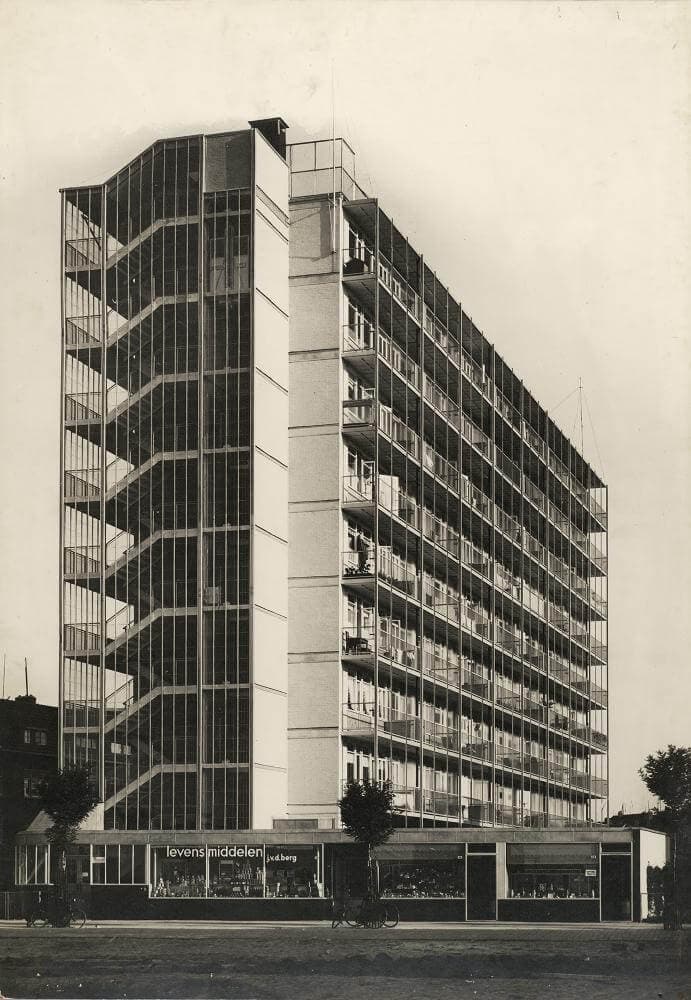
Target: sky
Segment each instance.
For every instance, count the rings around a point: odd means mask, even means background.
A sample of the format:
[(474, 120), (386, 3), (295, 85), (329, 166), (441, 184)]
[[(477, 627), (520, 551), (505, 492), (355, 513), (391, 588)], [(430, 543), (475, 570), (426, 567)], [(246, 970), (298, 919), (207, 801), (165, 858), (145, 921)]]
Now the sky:
[(645, 756), (670, 743), (691, 745), (691, 461), (690, 237), (691, 231), (691, 5), (683, 3), (398, 2), (205, 2), (201, 0), (0, 1), (5, 41), (0, 73), (0, 261), (4, 284), (5, 320), (0, 345), (0, 453), (3, 501), (0, 505), (0, 654), (6, 653), (5, 695), (22, 693), (28, 656), (30, 689), (42, 702), (57, 702), (59, 415), (59, 187), (101, 182), (157, 138), (243, 127), (247, 120), (279, 114), (290, 124), (290, 140), (330, 137), (332, 120), (355, 149), (359, 182), (381, 205), (569, 436), (577, 426), (577, 382), (582, 379), (587, 407), (584, 452), (609, 483), (610, 809), (639, 809), (650, 800), (636, 773)]

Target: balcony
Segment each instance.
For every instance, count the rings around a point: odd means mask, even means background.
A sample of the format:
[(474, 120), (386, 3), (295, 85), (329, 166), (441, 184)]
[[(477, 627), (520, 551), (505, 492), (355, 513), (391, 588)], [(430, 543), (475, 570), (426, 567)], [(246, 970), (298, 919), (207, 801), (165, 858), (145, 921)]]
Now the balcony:
[(419, 529), (420, 521), (420, 512), (419, 507), (415, 500), (392, 485), (392, 480), (388, 477), (379, 477), (377, 492), (379, 506), (388, 513), (404, 522), (415, 529)]
[(544, 462), (547, 454), (547, 444), (531, 426), (524, 420), (522, 424), (523, 430), (523, 438)]
[(477, 363), (472, 358), (465, 350), (462, 351), (461, 368), (463, 373), (467, 379), (471, 382), (482, 392), (487, 396), (491, 391), (491, 382), (486, 373), (484, 366)]
[[(390, 709), (386, 710), (382, 709), (378, 720), (378, 727), (379, 735), (385, 735), (401, 740), (419, 743), (421, 732), (421, 719), (417, 716), (406, 712)], [(371, 720), (374, 724), (374, 714)]]
[(420, 385), (420, 368), (395, 342), (380, 330), (377, 337), (378, 353), (379, 357), (389, 364), (396, 372), (417, 389)]
[(415, 789), (415, 796), (416, 810), (433, 815), (458, 817), (459, 813), (459, 798), (458, 794), (446, 791), (423, 788), (424, 789)]
[(422, 669), (424, 674), (433, 679), (435, 683), (448, 687), (458, 688), (460, 684), (460, 676), (457, 655), (453, 657), (436, 652), (429, 648), (424, 648), (422, 652)]
[(428, 745), (440, 750), (449, 751), (455, 753), (459, 753), (459, 732), (457, 728), (441, 722), (423, 719), (422, 728), (423, 742)]
[(461, 738), (461, 752), (464, 756), (469, 757), (482, 762), (490, 763), (493, 758), (493, 745), (490, 741), (482, 740), (478, 740), (474, 735), (464, 732)]
[(440, 413), (443, 417), (457, 429), (460, 429), (460, 411), (458, 403), (454, 402), (449, 396), (440, 389), (438, 385), (425, 375), (424, 384), (424, 397), (426, 401)]
[(575, 737), (587, 743), (594, 748), (600, 751), (606, 751), (608, 746), (608, 739), (607, 735), (591, 728), (587, 726), (580, 726), (574, 729), (573, 734)]
[[(388, 619), (381, 618), (379, 624), (377, 654), (379, 659), (384, 659), (407, 668), (415, 669), (417, 665), (417, 646), (415, 642), (408, 640), (397, 625)], [(375, 655), (375, 629), (370, 626), (353, 626), (343, 630), (341, 651), (344, 658), (358, 660), (362, 658), (369, 662)]]
[(393, 553), (389, 546), (378, 546), (377, 565), (380, 583), (385, 583), (398, 590), (410, 597), (417, 597), (419, 590), (418, 575), (415, 567)]
[(459, 479), (459, 471), (456, 465), (446, 460), (436, 452), (432, 446), (425, 441), (423, 444), (422, 459), (423, 468), (431, 475), (440, 480), (449, 488), (455, 492), (458, 492)]
[(408, 284), (401, 274), (380, 254), (378, 266), (378, 277), (381, 282), (391, 293), (401, 306), (405, 309), (418, 321), (420, 317), (420, 297)]
[(472, 661), (464, 661), (461, 673), (461, 685), (464, 690), (468, 691), (471, 695), (485, 699), (491, 699), (492, 686), (488, 677), (473, 668)]
[(343, 432), (354, 430), (369, 434), (376, 427), (396, 444), (417, 460), (420, 455), (420, 437), (410, 429), (404, 421), (394, 414), (392, 410), (374, 399), (374, 389), (364, 390), (361, 398), (343, 401)]
[(496, 464), (500, 471), (516, 485), (519, 489), (522, 488), (522, 475), (519, 467), (510, 457), (497, 447), (495, 447), (495, 456)]
[(521, 430), (522, 421), (520, 413), (512, 403), (497, 388), (495, 391), (495, 406), (498, 412), (515, 428)]
[(461, 495), (463, 500), (484, 517), (492, 518), (493, 503), (478, 487), (474, 486), (466, 476), (462, 476), (461, 483)]
[(375, 480), (372, 468), (365, 473), (353, 474), (344, 477), (343, 484), (343, 504), (360, 503), (373, 503), (374, 499), (374, 486)]
[(351, 580), (361, 578), (374, 578), (376, 569), (376, 552), (374, 544), (370, 546), (364, 545), (361, 549), (357, 551), (350, 550), (343, 553), (342, 558), (342, 569), (343, 577)]
[(368, 321), (363, 321), (357, 324), (345, 325), (343, 328), (343, 353), (348, 354), (360, 352), (372, 352), (374, 349), (374, 325)]
[(444, 521), (425, 508), (422, 515), (422, 531), (426, 539), (450, 553), (454, 558), (459, 559), (459, 533)]
[(478, 450), (486, 457), (489, 457), (491, 453), (491, 441), (488, 435), (471, 420), (463, 415), (460, 422), (462, 434), (469, 443)]
[(425, 306), (424, 321), (424, 327), (425, 331), (432, 339), (448, 356), (452, 360), (454, 364), (459, 365), (460, 357), (460, 347), (454, 337), (450, 335), (442, 323), (438, 321), (429, 307)]

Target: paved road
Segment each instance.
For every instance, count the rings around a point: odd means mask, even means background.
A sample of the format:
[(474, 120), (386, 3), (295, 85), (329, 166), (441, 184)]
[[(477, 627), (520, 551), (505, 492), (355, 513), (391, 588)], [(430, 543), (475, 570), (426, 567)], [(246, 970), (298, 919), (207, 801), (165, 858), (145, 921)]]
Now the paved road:
[(576, 1000), (691, 1000), (690, 932), (675, 934), (645, 925), (404, 924), (394, 930), (331, 929), (324, 924), (302, 923), (281, 924), (152, 922), (89, 923), (83, 930), (27, 929), (18, 924), (0, 924), (0, 995), (16, 998), (225, 998), (229, 1000), (452, 1000)]

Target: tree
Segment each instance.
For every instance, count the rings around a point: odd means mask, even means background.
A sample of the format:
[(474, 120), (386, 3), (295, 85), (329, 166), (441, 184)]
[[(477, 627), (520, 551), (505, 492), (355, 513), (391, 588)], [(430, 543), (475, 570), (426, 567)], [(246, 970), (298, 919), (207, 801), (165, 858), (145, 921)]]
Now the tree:
[(53, 877), (56, 893), (56, 909), (58, 918), (62, 918), (66, 924), (69, 920), (69, 903), (67, 893), (67, 848), (75, 840), (78, 827), (99, 801), (98, 795), (94, 792), (88, 767), (76, 765), (66, 767), (47, 776), (39, 788), (40, 806), (53, 822), (47, 833), (51, 848)]
[(668, 745), (667, 749), (647, 757), (639, 773), (647, 788), (665, 805), (663, 816), (671, 837), (671, 855), (667, 881), (665, 926), (674, 929), (681, 927), (682, 921), (680, 902), (682, 894), (679, 873), (678, 856), (680, 845), (684, 848), (691, 823), (691, 748)]
[(339, 801), (342, 824), (347, 834), (358, 843), (367, 847), (367, 880), (368, 894), (373, 895), (376, 891), (373, 869), (372, 849), (386, 842), (393, 832), (396, 809), (391, 782), (376, 783), (365, 780), (361, 782), (353, 781), (348, 782), (344, 795)]

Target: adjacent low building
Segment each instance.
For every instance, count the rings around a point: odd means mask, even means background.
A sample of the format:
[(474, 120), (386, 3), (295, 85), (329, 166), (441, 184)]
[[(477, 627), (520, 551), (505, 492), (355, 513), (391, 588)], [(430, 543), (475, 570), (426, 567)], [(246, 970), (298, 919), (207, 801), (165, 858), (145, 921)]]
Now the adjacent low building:
[(58, 712), (56, 707), (39, 704), (33, 695), (22, 695), (12, 699), (0, 699), (0, 888), (12, 886), (16, 881), (23, 882), (31, 875), (32, 882), (37, 876), (48, 877), (43, 869), (28, 871), (22, 866), (15, 872), (15, 838), (18, 832), (24, 830), (37, 815), (39, 808), (37, 801), (41, 782), (58, 765)]

